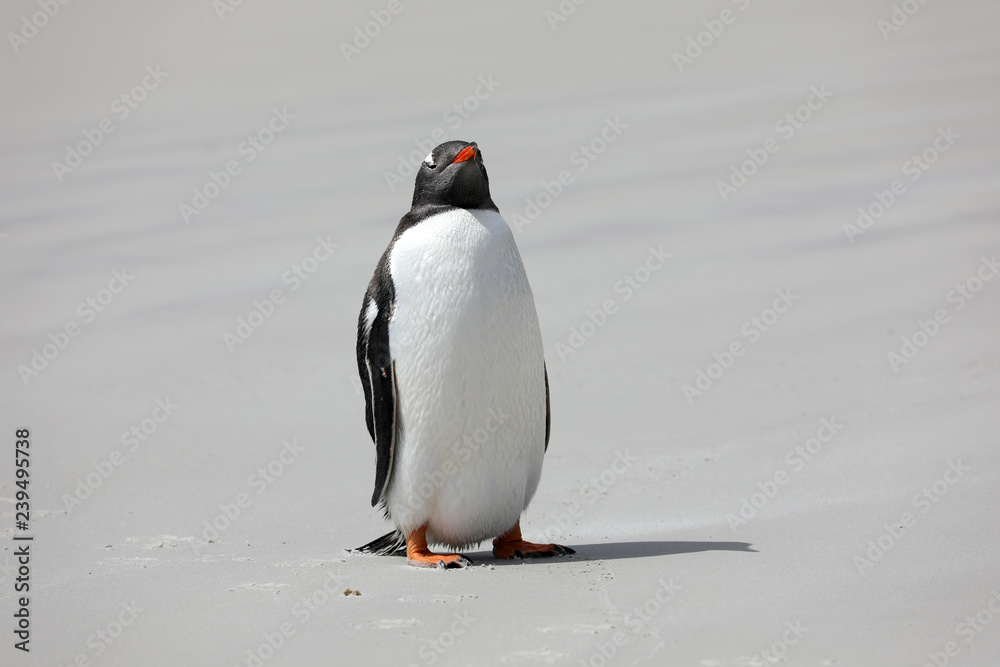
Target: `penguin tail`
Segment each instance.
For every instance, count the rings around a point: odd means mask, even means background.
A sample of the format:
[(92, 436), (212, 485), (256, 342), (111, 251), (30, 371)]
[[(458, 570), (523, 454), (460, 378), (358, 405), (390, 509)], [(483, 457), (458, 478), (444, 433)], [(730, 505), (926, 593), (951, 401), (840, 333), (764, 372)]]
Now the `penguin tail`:
[(383, 556), (406, 556), (406, 544), (404, 536), (398, 530), (394, 530), (376, 539), (369, 543), (357, 548), (348, 550), (351, 554), (371, 554)]

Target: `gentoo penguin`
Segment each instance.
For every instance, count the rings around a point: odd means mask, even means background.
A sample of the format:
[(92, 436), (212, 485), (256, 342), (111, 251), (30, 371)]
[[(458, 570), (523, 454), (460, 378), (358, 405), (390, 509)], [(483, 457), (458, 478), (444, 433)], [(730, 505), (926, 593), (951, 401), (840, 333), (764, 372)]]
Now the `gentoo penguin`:
[(429, 550), (428, 543), (442, 544), (459, 551), (493, 537), (493, 554), (501, 559), (572, 554), (574, 550), (557, 544), (535, 544), (522, 540), (519, 521), (538, 485), (550, 430), (548, 382), (539, 324), (533, 297), (514, 238), (492, 198), (482, 155), (475, 142), (449, 141), (434, 148), (418, 169), (411, 210), (402, 217), (365, 293), (358, 324), (357, 361), (366, 401), (366, 424), (377, 450), (373, 507), (380, 504), (397, 529), (356, 551), (372, 553), (406, 553), (410, 564), (426, 567), (464, 567), (471, 562), (459, 553), (438, 554)]

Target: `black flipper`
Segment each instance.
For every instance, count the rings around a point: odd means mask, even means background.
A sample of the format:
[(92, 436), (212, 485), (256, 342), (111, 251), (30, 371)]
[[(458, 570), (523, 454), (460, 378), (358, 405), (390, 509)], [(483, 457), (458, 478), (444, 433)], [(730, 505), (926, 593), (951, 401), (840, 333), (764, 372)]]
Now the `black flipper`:
[(546, 401), (545, 435), (545, 446), (544, 451), (547, 451), (550, 436), (551, 424), (551, 414), (550, 403), (549, 384), (547, 374), (547, 369), (543, 361), (543, 368), (545, 385)]
[(365, 296), (358, 324), (357, 356), (359, 371), (366, 401), (366, 424), (376, 448), (376, 467), (375, 486), (371, 502), (374, 507), (382, 500), (390, 479), (394, 455), (396, 431), (396, 384), (390, 351), (388, 325), (392, 314), (395, 293), (388, 267), (388, 248), (379, 263)]
[(405, 556), (407, 552), (406, 547), (405, 539), (399, 531), (392, 531), (359, 548), (348, 550), (349, 553), (360, 554), (371, 554), (383, 556)]

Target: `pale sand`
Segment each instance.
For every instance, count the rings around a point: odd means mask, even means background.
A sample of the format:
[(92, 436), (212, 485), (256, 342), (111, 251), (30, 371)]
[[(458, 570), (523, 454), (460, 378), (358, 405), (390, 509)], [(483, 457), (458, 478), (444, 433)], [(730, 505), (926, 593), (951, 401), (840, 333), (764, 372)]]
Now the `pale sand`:
[[(2, 344), (0, 623), (2, 665), (165, 665), (255, 665), (323, 665), (765, 665), (770, 650), (790, 665), (923, 665), (929, 658), (965, 666), (1000, 665), (1000, 571), (998, 409), (1000, 280), (987, 281), (969, 302), (948, 294), (999, 252), (1000, 16), (995, 1), (929, 2), (885, 41), (876, 22), (892, 15), (890, 1), (822, 3), (585, 3), (553, 32), (544, 14), (558, 3), (407, 3), (349, 65), (338, 47), (386, 4), (246, 1), (221, 22), (207, 0), (142, 9), (128, 2), (69, 3), (18, 52), (0, 56)], [(384, 178), (410, 150), (422, 158), (434, 129), (482, 146), (496, 202), (515, 230), (540, 313), (552, 389), (553, 435), (539, 492), (522, 521), (527, 538), (548, 536), (578, 550), (573, 558), (520, 563), (494, 561), (482, 545), (467, 571), (422, 571), (398, 559), (350, 556), (344, 553), (389, 529), (369, 503), (375, 462), (355, 381), (354, 336), (363, 289), (411, 195), (412, 175), (391, 193)], [(22, 425), (32, 429), (32, 652), (13, 650), (13, 439)], [(232, 159), (242, 172), (187, 226), (177, 209)], [(50, 164), (110, 117), (116, 128), (60, 184)], [(71, 320), (81, 331), (26, 387), (16, 370)], [(231, 354), (222, 337), (276, 288), (285, 301)], [(715, 185), (771, 137), (779, 149), (724, 203)], [(680, 73), (672, 55), (728, 6), (734, 20)], [(843, 230), (897, 178), (905, 188), (887, 212), (851, 244)], [(692, 405), (682, 390), (720, 354), (736, 341), (744, 351)], [(886, 358), (941, 308), (947, 319), (897, 373)], [(252, 162), (238, 146), (268, 123), (276, 106), (296, 116)], [(949, 129), (959, 137), (915, 183), (903, 164)], [(101, 291), (121, 268), (134, 278), (90, 323), (76, 306)], [(147, 65), (168, 74), (123, 120), (111, 102), (142, 83)], [(814, 86), (833, 93), (792, 136), (775, 122), (807, 101)], [(118, 449), (121, 462), (84, 502), (65, 510), (65, 499)], [(573, 181), (528, 225), (513, 223), (564, 169)], [(673, 255), (635, 292), (615, 284), (645, 263), (652, 247)], [(300, 286), (284, 273), (313, 254), (318, 236), (338, 245)], [(607, 118), (625, 125), (592, 163), (575, 152), (601, 134)], [(120, 436), (153, 416), (158, 399), (179, 406), (142, 441)], [(794, 301), (755, 341), (749, 333), (781, 289)], [(1, 24), (16, 31), (37, 3), (6, 3)], [(209, 544), (205, 521), (226, 522), (219, 504), (240, 515)], [(465, 120), (450, 108), (478, 89), (483, 98)], [(108, 646), (95, 632), (118, 633), (119, 618), (131, 622)], [(591, 334), (569, 355), (572, 328)], [(268, 481), (254, 472), (270, 464), (283, 474)], [(812, 442), (825, 418), (838, 432)]]

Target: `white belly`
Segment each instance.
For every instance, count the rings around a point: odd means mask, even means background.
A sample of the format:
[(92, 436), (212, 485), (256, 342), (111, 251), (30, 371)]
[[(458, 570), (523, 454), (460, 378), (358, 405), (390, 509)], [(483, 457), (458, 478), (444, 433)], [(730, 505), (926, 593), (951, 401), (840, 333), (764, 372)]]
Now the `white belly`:
[(395, 308), (389, 324), (390, 351), (394, 362), (398, 393), (397, 437), (394, 467), (385, 500), (389, 514), (404, 535), (427, 522), (429, 541), (460, 549), (497, 536), (513, 526), (532, 497), (539, 481), (545, 444), (545, 396), (542, 341), (532, 295), (512, 233), (497, 212), (454, 210), (422, 221), (402, 234), (392, 248), (389, 266), (395, 289)]

